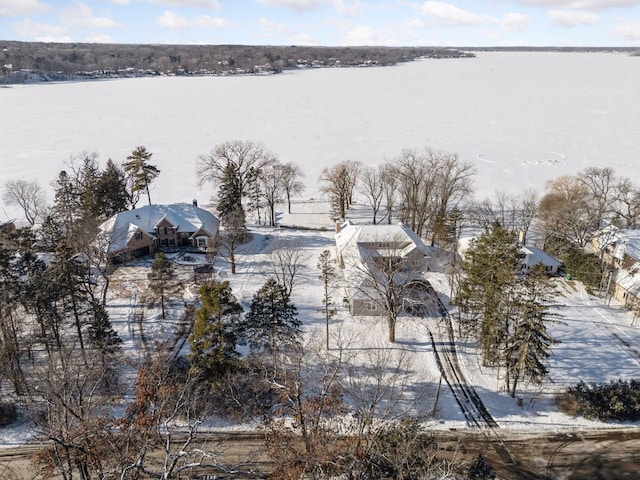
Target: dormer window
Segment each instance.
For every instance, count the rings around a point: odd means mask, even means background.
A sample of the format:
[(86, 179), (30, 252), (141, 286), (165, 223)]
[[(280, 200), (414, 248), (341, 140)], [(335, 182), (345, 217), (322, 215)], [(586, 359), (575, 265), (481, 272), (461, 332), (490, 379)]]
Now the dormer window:
[(140, 240), (144, 237), (143, 236), (142, 232), (139, 231), (135, 233), (135, 238), (136, 240)]

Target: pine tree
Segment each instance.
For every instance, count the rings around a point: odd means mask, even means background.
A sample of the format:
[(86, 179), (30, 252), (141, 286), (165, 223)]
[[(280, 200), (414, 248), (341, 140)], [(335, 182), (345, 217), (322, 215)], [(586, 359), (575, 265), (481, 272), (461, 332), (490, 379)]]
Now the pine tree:
[(91, 307), (91, 317), (88, 328), (88, 338), (93, 347), (99, 350), (102, 356), (104, 367), (120, 349), (122, 341), (113, 327), (106, 310), (103, 304), (97, 301), (93, 301)]
[(242, 204), (242, 192), (240, 179), (232, 163), (228, 162), (224, 170), (224, 175), (222, 179), (218, 193), (218, 203), (217, 208), (224, 230), (225, 235), (222, 239), (222, 243), (226, 248), (229, 261), (231, 265), (231, 273), (236, 274), (236, 264), (235, 251), (237, 247), (246, 238), (246, 222), (245, 213)]
[(159, 298), (162, 311), (162, 318), (165, 319), (165, 303), (168, 296), (178, 291), (180, 287), (173, 265), (163, 252), (158, 252), (151, 267), (151, 271), (148, 275), (149, 283), (149, 289), (152, 295), (152, 303)]
[(277, 371), (277, 354), (285, 347), (298, 345), (301, 333), (301, 322), (296, 318), (297, 311), (295, 306), (289, 301), (284, 288), (276, 282), (273, 278), (269, 278), (253, 297), (249, 312), (245, 316), (243, 325), (238, 335), (247, 340), (250, 348), (253, 353), (265, 352), (271, 355), (274, 377)]
[(499, 364), (503, 350), (510, 332), (513, 303), (512, 294), (522, 256), (514, 233), (503, 228), (498, 222), (479, 236), (472, 240), (468, 249), (465, 253), (464, 268), (466, 274), (460, 284), (456, 303), (461, 313), (461, 321), (468, 332), (477, 332), (479, 344), (482, 348), (483, 364)]
[(127, 158), (127, 160), (123, 165), (124, 171), (126, 175), (126, 180), (128, 188), (128, 201), (134, 209), (142, 191), (147, 193), (149, 205), (151, 205), (150, 191), (149, 187), (153, 180), (160, 174), (160, 170), (156, 166), (149, 163), (152, 155), (144, 146), (137, 146)]
[(101, 172), (95, 186), (95, 194), (96, 202), (95, 215), (101, 219), (107, 219), (116, 214), (127, 209), (128, 205), (128, 196), (126, 186), (125, 174), (123, 170), (110, 159), (109, 159), (104, 171)]
[(196, 312), (196, 319), (189, 340), (191, 351), (191, 363), (201, 376), (208, 379), (217, 378), (231, 367), (233, 359), (237, 357), (236, 347), (237, 341), (236, 330), (243, 310), (230, 289), (229, 281), (219, 283), (205, 283), (200, 288), (202, 305)]
[(556, 292), (545, 272), (543, 265), (536, 265), (530, 269), (529, 274), (523, 278), (516, 288), (517, 304), (517, 316), (505, 352), (505, 358), (507, 370), (506, 381), (506, 386), (510, 391), (511, 396), (514, 397), (519, 380), (526, 379), (535, 383), (540, 383), (548, 373), (546, 362), (550, 354), (550, 346), (557, 343), (547, 331), (547, 324), (556, 320), (560, 317), (551, 310), (555, 306), (552, 302)]

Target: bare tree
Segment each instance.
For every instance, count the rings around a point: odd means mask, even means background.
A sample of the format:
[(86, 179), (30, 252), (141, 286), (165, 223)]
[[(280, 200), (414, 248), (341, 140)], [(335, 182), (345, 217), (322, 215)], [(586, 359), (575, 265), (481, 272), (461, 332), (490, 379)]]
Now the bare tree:
[(270, 257), (269, 273), (276, 279), (277, 283), (283, 287), (286, 297), (289, 298), (296, 284), (299, 280), (300, 274), (309, 258), (308, 253), (302, 249), (300, 243), (296, 241), (280, 241), (275, 243), (272, 251)]
[(328, 195), (331, 206), (331, 214), (334, 219), (346, 219), (346, 212), (350, 207), (352, 202), (353, 194), (361, 164), (353, 161), (345, 161), (337, 164), (332, 167), (323, 169), (320, 179), (325, 184), (320, 188), (324, 194)]
[(319, 277), (323, 283), (323, 310), (325, 314), (326, 330), (326, 350), (329, 351), (329, 320), (336, 314), (337, 310), (331, 306), (334, 304), (331, 297), (331, 285), (336, 276), (335, 261), (331, 258), (331, 254), (329, 250), (324, 250), (318, 258), (317, 267), (320, 271)]
[(586, 244), (589, 232), (594, 228), (595, 220), (592, 209), (588, 204), (590, 194), (586, 185), (580, 180), (572, 176), (562, 176), (547, 183), (544, 196), (541, 198), (538, 209), (541, 225), (547, 238), (551, 236), (557, 236), (577, 245), (582, 248)]
[(362, 194), (366, 197), (368, 202), (372, 209), (373, 215), (372, 223), (377, 224), (377, 215), (383, 201), (385, 185), (383, 179), (383, 174), (384, 170), (382, 168), (364, 167), (361, 171), (359, 189)]
[(622, 226), (626, 228), (636, 228), (640, 219), (640, 187), (627, 178), (620, 178), (615, 187), (615, 192), (616, 208), (615, 217)]
[(387, 220), (388, 225), (392, 223), (393, 213), (397, 200), (398, 176), (395, 167), (390, 163), (386, 163), (380, 167), (381, 178), (383, 182), (385, 215)]
[(245, 189), (248, 175), (252, 167), (259, 170), (263, 163), (273, 158), (273, 154), (267, 150), (263, 144), (246, 141), (236, 140), (229, 141), (216, 145), (208, 155), (201, 155), (197, 161), (196, 171), (200, 185), (210, 182), (218, 184), (223, 180), (225, 173), (228, 164), (232, 166), (238, 178), (241, 196), (245, 194)]
[(258, 178), (260, 185), (260, 190), (269, 211), (269, 226), (275, 226), (275, 208), (277, 203), (281, 202), (285, 193), (284, 172), (284, 166), (273, 157), (261, 167), (258, 174)]
[(586, 205), (590, 210), (594, 228), (596, 229), (602, 226), (603, 221), (610, 218), (613, 208), (614, 185), (617, 180), (614, 171), (611, 167), (589, 167), (579, 174), (577, 178), (587, 189), (590, 197)]
[(43, 216), (47, 207), (45, 193), (37, 181), (30, 181), (22, 179), (7, 180), (4, 185), (2, 198), (6, 205), (17, 206), (21, 208), (28, 223), (32, 226)]
[(301, 194), (305, 188), (304, 184), (299, 179), (304, 176), (302, 169), (297, 165), (289, 162), (284, 164), (282, 169), (283, 181), (287, 201), (288, 213), (291, 214), (291, 198), (295, 195)]

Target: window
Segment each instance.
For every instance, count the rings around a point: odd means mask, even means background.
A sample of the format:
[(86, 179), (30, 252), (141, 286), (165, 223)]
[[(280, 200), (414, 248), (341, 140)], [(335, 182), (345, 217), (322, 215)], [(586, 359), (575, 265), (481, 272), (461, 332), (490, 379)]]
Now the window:
[(197, 246), (203, 248), (205, 248), (207, 245), (207, 239), (203, 237), (199, 237), (197, 240)]
[(139, 232), (139, 231), (135, 233), (135, 238), (136, 240), (140, 240), (144, 237), (143, 236), (142, 232)]
[(373, 311), (377, 310), (377, 305), (373, 302), (366, 302), (365, 305), (365, 309), (368, 311)]
[(168, 233), (168, 228), (166, 227), (164, 227), (163, 230), (164, 235), (167, 235)]
[(169, 238), (168, 241), (168, 245), (171, 246), (175, 246), (175, 240), (173, 238)]

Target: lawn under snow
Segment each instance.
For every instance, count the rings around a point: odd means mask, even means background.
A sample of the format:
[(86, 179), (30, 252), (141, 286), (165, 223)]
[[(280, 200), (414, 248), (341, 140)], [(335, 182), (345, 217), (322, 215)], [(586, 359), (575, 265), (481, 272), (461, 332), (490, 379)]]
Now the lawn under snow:
[[(639, 360), (640, 344), (640, 326), (634, 326), (633, 315), (613, 300), (607, 306), (602, 299), (588, 295), (580, 283), (557, 278), (560, 322), (551, 326), (550, 331), (561, 343), (553, 348), (549, 379), (541, 386), (523, 384), (517, 393), (525, 400), (522, 408), (502, 390), (494, 369), (481, 367), (472, 342), (461, 340), (457, 346), (461, 364), (470, 383), (474, 385), (489, 411), (501, 427), (529, 431), (620, 427), (626, 424), (609, 424), (566, 416), (558, 412), (553, 403), (553, 394), (578, 381), (597, 382), (638, 377)], [(385, 318), (351, 316), (346, 308), (340, 308), (330, 327), (331, 350), (337, 354), (339, 346), (353, 366), (363, 372), (386, 355), (391, 366), (402, 360), (402, 374), (407, 385), (397, 413), (422, 416), (427, 427), (441, 429), (466, 428), (465, 419), (444, 382), (434, 416), (433, 414), (435, 394), (440, 377), (427, 331), (427, 326), (435, 332), (439, 327), (439, 319), (402, 317), (397, 324), (396, 344), (388, 344)], [(329, 219), (327, 204), (320, 202), (294, 203), (292, 214), (279, 213), (280, 227), (251, 226), (252, 240), (241, 247), (236, 275), (230, 274), (229, 266), (221, 257), (215, 260), (216, 277), (229, 281), (238, 299), (247, 310), (253, 296), (270, 274), (270, 252), (284, 245), (297, 245), (308, 258), (296, 282), (292, 297), (302, 323), (307, 348), (322, 350), (325, 339), (325, 322), (321, 307), (322, 285), (316, 265), (319, 254), (325, 249), (334, 250), (334, 226)], [(181, 316), (185, 302), (193, 301), (198, 294), (193, 279), (193, 266), (205, 260), (194, 255), (189, 258), (174, 256), (173, 260), (184, 286), (182, 300), (173, 303), (164, 321), (158, 307), (148, 308), (143, 297), (152, 258), (143, 259), (120, 266), (112, 276), (108, 304), (111, 321), (123, 341), (123, 377), (132, 383), (146, 351), (175, 345), (176, 331), (183, 327)], [(434, 256), (427, 277), (447, 305), (449, 286), (442, 265), (443, 259)], [(0, 430), (0, 444), (13, 445), (32, 438), (27, 424)], [(249, 429), (256, 425), (237, 425), (213, 419), (207, 425), (217, 429)], [(367, 220), (366, 207), (357, 206), (351, 210), (351, 221), (363, 223)], [(130, 396), (125, 396), (116, 408), (122, 410)], [(335, 289), (334, 297), (339, 305), (342, 292)], [(182, 354), (188, 354), (188, 343), (184, 344)], [(306, 230), (288, 227), (305, 226)]]

